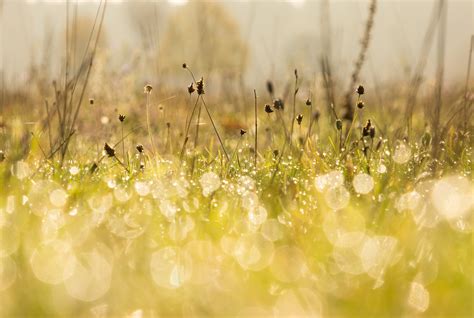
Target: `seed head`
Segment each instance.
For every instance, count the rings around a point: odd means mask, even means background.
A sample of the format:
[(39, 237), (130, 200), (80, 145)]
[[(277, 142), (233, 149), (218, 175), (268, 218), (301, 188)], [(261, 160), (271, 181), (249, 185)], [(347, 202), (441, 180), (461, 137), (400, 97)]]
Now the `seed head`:
[(301, 125), (303, 119), (303, 115), (302, 114), (298, 114), (296, 118), (296, 120), (299, 126), (300, 125)]
[(320, 117), (320, 113), (317, 109), (313, 114), (313, 116), (314, 120), (318, 121)]
[(364, 87), (361, 85), (359, 85), (356, 91), (359, 95), (363, 95), (365, 91)]
[(144, 88), (144, 93), (147, 94), (151, 94), (152, 89), (153, 89), (151, 85), (149, 84), (147, 84)]
[(204, 84), (202, 76), (201, 78), (198, 82), (197, 80), (196, 87), (197, 85), (197, 91), (198, 95), (203, 95), (204, 93)]
[(94, 99), (92, 98), (89, 99), (89, 104), (92, 105), (94, 104)]
[[(362, 134), (364, 138), (365, 137), (370, 135), (371, 123), (370, 119), (369, 119), (366, 124), (364, 128), (363, 126)], [(374, 129), (374, 133), (375, 135), (375, 131)]]
[(357, 104), (357, 106), (359, 109), (363, 109), (365, 105), (363, 101), (359, 101)]
[(182, 64), (183, 69), (186, 69), (187, 68), (187, 64), (185, 63)]
[(266, 104), (265, 107), (265, 111), (268, 115), (269, 114), (274, 112), (270, 105), (268, 104)]
[(104, 150), (107, 156), (112, 157), (116, 156), (115, 155), (115, 150), (109, 145), (107, 144), (109, 143), (105, 143), (104, 148)]
[(272, 81), (268, 80), (266, 84), (267, 88), (267, 90), (272, 97), (274, 93), (274, 87)]
[(309, 97), (306, 101), (306, 106), (311, 106), (312, 104), (311, 98), (310, 100)]
[(195, 83), (191, 83), (188, 87), (188, 93), (191, 94), (195, 91), (194, 84)]
[(284, 101), (281, 99), (275, 99), (273, 102), (273, 107), (277, 110), (283, 110), (284, 108)]
[(119, 114), (119, 117), (118, 118), (120, 122), (124, 122), (124, 121), (126, 117), (125, 115)]
[(342, 130), (342, 121), (339, 119), (337, 119), (336, 122), (336, 126), (337, 130), (340, 130), (338, 131)]
[(139, 153), (143, 153), (144, 149), (143, 145), (139, 144), (136, 146), (136, 148)]
[(247, 133), (247, 131), (243, 129), (240, 130), (240, 135), (242, 136)]
[(277, 149), (273, 151), (273, 154), (276, 158), (279, 154), (279, 150)]
[(369, 134), (370, 138), (373, 139), (374, 139), (375, 135), (375, 128), (373, 125), (370, 129)]

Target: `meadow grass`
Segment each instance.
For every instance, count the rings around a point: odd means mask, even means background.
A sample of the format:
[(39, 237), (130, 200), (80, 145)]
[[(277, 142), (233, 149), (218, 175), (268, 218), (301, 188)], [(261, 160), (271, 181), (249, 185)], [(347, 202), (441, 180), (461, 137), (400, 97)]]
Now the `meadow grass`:
[[(6, 91), (5, 109), (0, 118), (0, 317), (451, 317), (473, 317), (473, 235), (474, 217), (471, 107), (474, 100), (469, 90), (470, 64), (464, 89), (443, 89), (441, 64), (438, 74), (435, 95), (421, 91), (422, 58), (410, 83), (398, 83), (375, 92), (358, 84), (368, 48), (377, 2), (371, 1), (362, 43), (346, 92), (336, 85), (327, 55), (321, 58), (322, 72), (314, 83), (295, 69), (289, 80), (269, 80), (263, 88), (217, 89), (193, 73), (191, 64), (181, 64), (187, 79), (172, 89), (163, 83), (145, 83), (139, 88), (134, 74), (115, 80), (118, 74), (101, 69), (104, 56), (98, 47), (105, 7), (100, 4), (82, 60), (75, 74), (68, 58), (74, 52), (69, 28), (66, 32), (66, 74), (63, 84), (55, 82), (52, 94), (42, 94), (41, 79), (19, 90)], [(423, 111), (423, 105), (433, 105), (434, 110)], [(375, 98), (376, 93), (383, 95), (382, 104)], [(399, 113), (403, 103), (408, 111)]]

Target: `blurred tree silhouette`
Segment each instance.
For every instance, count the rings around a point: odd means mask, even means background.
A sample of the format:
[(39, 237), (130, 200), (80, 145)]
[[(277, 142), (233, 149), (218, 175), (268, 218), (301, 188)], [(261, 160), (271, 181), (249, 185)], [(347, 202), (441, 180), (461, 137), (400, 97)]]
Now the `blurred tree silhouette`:
[(239, 27), (233, 17), (225, 10), (221, 4), (198, 1), (194, 1), (178, 9), (170, 18), (160, 46), (159, 55), (160, 69), (165, 74), (173, 72), (185, 62), (201, 73), (209, 76), (211, 72), (217, 73), (221, 79), (234, 78), (245, 71), (247, 65), (248, 51), (247, 45), (241, 37)]

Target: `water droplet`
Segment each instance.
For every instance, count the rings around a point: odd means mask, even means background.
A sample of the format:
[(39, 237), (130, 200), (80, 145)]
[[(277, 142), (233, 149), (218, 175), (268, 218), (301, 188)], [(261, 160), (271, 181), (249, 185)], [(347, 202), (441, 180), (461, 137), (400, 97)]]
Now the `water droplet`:
[(407, 162), (408, 162), (411, 157), (411, 149), (404, 143), (399, 143), (395, 148), (394, 152), (392, 157), (395, 162), (399, 164), (403, 164)]
[(187, 253), (185, 253), (179, 249), (174, 247), (166, 247), (153, 253), (151, 257), (150, 266), (151, 274), (154, 281), (158, 286), (169, 289), (175, 289), (182, 286), (187, 281), (190, 279), (192, 271), (192, 260)]
[(472, 212), (472, 207), (474, 204), (474, 188), (467, 178), (460, 176), (448, 176), (436, 182), (431, 193), (431, 200), (440, 215), (449, 220), (463, 217), (465, 215)]
[(258, 226), (265, 222), (267, 217), (267, 210), (262, 206), (258, 206), (257, 208), (253, 209), (248, 212), (248, 218), (251, 223), (257, 226)]
[(45, 283), (51, 284), (55, 285), (61, 283), (71, 275), (74, 269), (75, 261), (74, 253), (72, 253), (71, 246), (67, 241), (55, 240), (50, 242), (41, 244), (33, 251), (30, 260), (30, 264), (37, 279)]
[(207, 172), (200, 177), (199, 181), (202, 188), (202, 192), (205, 197), (207, 197), (217, 190), (221, 186), (221, 182), (219, 176), (213, 172)]
[(427, 310), (429, 306), (430, 300), (430, 295), (423, 285), (417, 282), (412, 282), (410, 286), (410, 289), (408, 297), (408, 305), (414, 309), (419, 312), (423, 312)]
[(22, 180), (30, 176), (32, 172), (28, 163), (24, 161), (18, 161), (12, 166), (11, 171), (12, 169), (12, 174), (18, 178), (20, 180)]
[(262, 234), (258, 233), (244, 234), (238, 239), (235, 245), (233, 254), (235, 259), (236, 259), (242, 268), (255, 271), (261, 270), (270, 264), (273, 254), (273, 243), (265, 238)]
[(69, 173), (72, 175), (77, 175), (80, 171), (80, 169), (76, 166), (72, 166), (71, 168), (70, 166)]
[(377, 172), (381, 174), (385, 174), (387, 171), (387, 167), (382, 163), (381, 162), (377, 168)]
[(348, 204), (349, 203), (350, 195), (346, 188), (343, 186), (339, 186), (335, 188), (330, 188), (326, 191), (325, 196), (325, 200), (327, 204), (331, 209), (335, 210), (339, 210), (345, 208)]
[[(69, 295), (76, 299), (89, 302), (97, 300), (107, 293), (110, 288), (112, 276), (112, 266), (103, 253), (99, 249), (95, 248), (89, 252), (83, 252), (77, 255), (75, 259), (74, 269), (71, 276), (64, 282), (67, 291)], [(110, 254), (110, 250), (104, 246), (100, 246), (107, 251), (107, 254)]]
[(277, 241), (283, 238), (283, 233), (284, 229), (282, 225), (275, 219), (267, 219), (265, 223), (262, 224), (261, 231), (262, 235), (269, 240), (273, 242)]
[(369, 175), (365, 173), (360, 173), (355, 176), (353, 180), (353, 185), (356, 192), (362, 194), (366, 194), (373, 190), (374, 186), (374, 182), (372, 177)]
[(150, 192), (150, 187), (148, 183), (146, 182), (137, 181), (134, 185), (135, 191), (136, 191), (138, 195), (143, 197), (148, 195)]
[(51, 203), (56, 207), (61, 207), (65, 205), (67, 201), (67, 193), (62, 189), (56, 189), (51, 192), (50, 193), (49, 198)]

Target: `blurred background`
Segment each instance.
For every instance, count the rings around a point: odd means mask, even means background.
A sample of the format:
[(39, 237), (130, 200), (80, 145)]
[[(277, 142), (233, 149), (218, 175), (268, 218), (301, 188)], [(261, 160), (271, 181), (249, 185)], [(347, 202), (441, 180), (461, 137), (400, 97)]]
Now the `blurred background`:
[[(116, 1), (108, 1), (101, 44), (110, 51), (109, 62), (118, 70), (123, 70), (132, 65), (134, 59), (148, 59), (153, 62), (139, 71), (144, 80), (152, 81), (160, 70), (178, 69), (183, 61), (193, 65), (196, 72), (243, 73), (246, 83), (253, 87), (270, 78), (292, 75), (286, 71), (296, 68), (308, 78), (319, 70), (319, 57), (323, 48), (325, 34), (330, 39), (331, 59), (336, 77), (349, 78), (352, 65), (358, 53), (369, 4), (369, 0), (346, 0), (228, 1), (224, 0), (205, 2), (213, 9), (208, 12), (194, 8), (187, 0), (149, 1)], [(66, 4), (64, 0), (4, 0), (1, 19), (1, 66), (5, 81), (10, 85), (22, 85), (28, 78), (32, 63), (39, 64), (48, 60), (48, 68), (52, 76), (59, 73), (63, 55)], [(401, 80), (407, 77), (417, 60), (429, 20), (436, 1), (381, 0), (378, 4), (370, 46), (362, 77), (376, 81)], [(469, 0), (449, 0), (448, 4), (445, 66), (445, 76), (448, 81), (464, 80), (470, 37), (473, 32), (473, 2)], [(86, 41), (92, 25), (99, 1), (70, 0), (69, 4), (71, 17), (77, 18), (79, 41)], [(430, 77), (435, 69), (435, 53), (430, 55), (425, 76)], [(217, 52), (198, 55), (199, 50), (205, 50), (212, 46), (218, 48)]]

